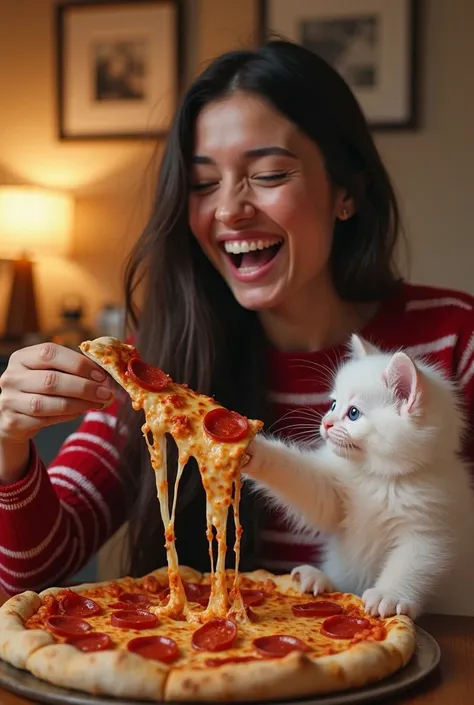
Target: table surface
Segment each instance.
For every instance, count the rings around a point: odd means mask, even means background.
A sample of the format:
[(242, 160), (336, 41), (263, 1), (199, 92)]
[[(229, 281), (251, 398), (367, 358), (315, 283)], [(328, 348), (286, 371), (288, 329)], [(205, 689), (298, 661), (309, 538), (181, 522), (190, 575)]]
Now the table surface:
[[(397, 696), (385, 699), (382, 705), (397, 705), (402, 703), (406, 705), (471, 705), (474, 701), (474, 617), (462, 617), (427, 615), (419, 620), (419, 625), (431, 634), (439, 643), (441, 650), (441, 664), (433, 673), (413, 688)], [(33, 701), (16, 696), (5, 691), (0, 688), (0, 705), (30, 705)]]

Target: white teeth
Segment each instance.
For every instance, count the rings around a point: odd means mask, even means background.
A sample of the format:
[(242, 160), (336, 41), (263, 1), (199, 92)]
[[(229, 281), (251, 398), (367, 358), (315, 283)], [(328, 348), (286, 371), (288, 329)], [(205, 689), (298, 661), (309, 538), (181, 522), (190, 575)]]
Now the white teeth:
[(259, 270), (259, 268), (258, 266), (255, 266), (251, 267), (240, 267), (238, 272), (246, 274), (252, 273)]
[(281, 240), (264, 240), (250, 241), (246, 240), (244, 241), (226, 241), (224, 244), (224, 248), (227, 253), (236, 254), (241, 254), (249, 252), (249, 251), (262, 250), (277, 244), (281, 242)]

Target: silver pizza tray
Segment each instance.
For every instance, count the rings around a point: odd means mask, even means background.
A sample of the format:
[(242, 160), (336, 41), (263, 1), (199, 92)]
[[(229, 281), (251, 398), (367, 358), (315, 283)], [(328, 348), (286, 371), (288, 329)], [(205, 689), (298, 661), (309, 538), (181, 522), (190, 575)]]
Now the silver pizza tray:
[[(409, 688), (424, 678), (438, 666), (440, 659), (439, 645), (431, 635), (417, 626), (417, 643), (415, 653), (410, 661), (404, 668), (380, 682), (361, 688), (319, 697), (312, 697), (295, 700), (280, 701), (281, 705), (353, 705), (375, 701), (382, 702), (381, 698), (389, 697)], [(38, 679), (28, 672), (14, 668), (0, 659), (0, 687), (15, 694), (35, 702), (64, 705), (136, 705), (146, 701), (128, 700), (110, 697), (100, 697), (58, 687)]]

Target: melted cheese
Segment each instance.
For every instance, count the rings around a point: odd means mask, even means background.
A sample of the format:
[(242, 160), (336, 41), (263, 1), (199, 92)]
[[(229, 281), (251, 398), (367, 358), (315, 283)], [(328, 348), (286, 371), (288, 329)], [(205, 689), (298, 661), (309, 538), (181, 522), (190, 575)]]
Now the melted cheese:
[[(202, 622), (229, 615), (238, 621), (247, 622), (247, 615), (240, 595), (238, 570), (242, 529), (239, 518), (240, 482), (240, 469), (245, 450), (263, 424), (259, 421), (248, 420), (249, 430), (245, 438), (236, 442), (219, 442), (209, 437), (203, 426), (203, 419), (208, 412), (221, 406), (210, 397), (196, 393), (187, 387), (170, 380), (166, 388), (158, 392), (146, 391), (127, 374), (127, 363), (138, 354), (136, 349), (113, 338), (101, 338), (80, 344), (81, 350), (111, 374), (130, 396), (134, 410), (143, 409), (146, 421), (142, 428), (155, 474), (157, 493), (164, 527), (170, 589), (168, 605), (152, 608), (156, 613), (176, 618), (182, 615), (190, 622)], [(208, 606), (204, 612), (190, 609), (179, 574), (179, 561), (175, 546), (174, 524), (179, 485), (184, 468), (192, 456), (197, 462), (206, 496), (206, 516), (211, 568), (211, 593)], [(231, 504), (233, 508), (236, 538), (235, 544), (236, 564), (234, 583), (229, 597), (226, 584), (225, 561), (227, 546), (227, 519)], [(166, 434), (170, 434), (176, 443), (179, 456), (171, 513), (169, 509), (168, 475), (166, 463)], [(217, 561), (214, 567), (213, 552), (213, 541), (217, 540)]]
[[(272, 635), (287, 635), (299, 638), (310, 647), (309, 657), (315, 658), (348, 650), (361, 640), (378, 641), (385, 639), (386, 631), (383, 619), (367, 616), (360, 598), (351, 594), (328, 593), (323, 596), (323, 601), (333, 601), (343, 606), (345, 615), (367, 618), (371, 627), (353, 639), (333, 639), (324, 635), (320, 629), (326, 617), (300, 617), (293, 615), (292, 606), (318, 600), (311, 596), (302, 594), (296, 589), (280, 591), (272, 580), (254, 581), (245, 576), (241, 578), (242, 589), (256, 589), (265, 592), (265, 602), (260, 606), (252, 607), (253, 620), (238, 625), (238, 638), (231, 648), (216, 652), (194, 650), (191, 645), (192, 636), (198, 625), (185, 620), (176, 620), (161, 614), (159, 625), (150, 629), (119, 628), (111, 626), (111, 616), (113, 612), (108, 605), (117, 601), (117, 594), (110, 594), (108, 587), (94, 587), (81, 591), (81, 595), (92, 598), (103, 607), (103, 614), (85, 618), (95, 631), (108, 633), (117, 648), (126, 648), (129, 641), (137, 636), (158, 635), (170, 637), (176, 641), (180, 650), (180, 656), (173, 664), (173, 668), (190, 665), (196, 668), (205, 668), (208, 660), (249, 657), (261, 658), (252, 643), (258, 637)], [(131, 582), (129, 578), (123, 589), (128, 592), (144, 592), (147, 579)], [(26, 628), (42, 627), (42, 617), (36, 614), (25, 623)], [(232, 571), (227, 571), (227, 587), (232, 587), (235, 576)], [(199, 582), (208, 583), (210, 576)], [(55, 636), (58, 642), (64, 639)], [(152, 594), (151, 599), (157, 598)]]

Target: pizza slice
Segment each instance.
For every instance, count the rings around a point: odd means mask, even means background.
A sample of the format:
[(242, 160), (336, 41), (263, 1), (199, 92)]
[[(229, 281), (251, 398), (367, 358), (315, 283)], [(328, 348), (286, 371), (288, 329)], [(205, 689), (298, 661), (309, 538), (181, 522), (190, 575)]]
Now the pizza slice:
[[(111, 337), (102, 337), (81, 343), (80, 350), (108, 372), (129, 395), (135, 410), (144, 409), (145, 421), (142, 430), (150, 455), (165, 534), (170, 593), (167, 605), (155, 609), (175, 618), (183, 614), (188, 621), (208, 621), (215, 618), (224, 618), (230, 614), (237, 620), (246, 621), (246, 612), (239, 589), (238, 571), (242, 530), (239, 519), (240, 471), (248, 445), (263, 426), (261, 421), (248, 419), (234, 411), (227, 410), (210, 397), (193, 391), (186, 385), (175, 382), (162, 370), (152, 366), (141, 359), (136, 347)], [(179, 562), (175, 545), (174, 523), (179, 484), (186, 464), (191, 457), (196, 458), (206, 495), (206, 515), (211, 567), (211, 593), (206, 611), (194, 611), (190, 608), (179, 573)], [(227, 516), (232, 504), (234, 517), (236, 566), (234, 585), (228, 594), (225, 571)], [(178, 464), (171, 511), (169, 505), (166, 441), (166, 434), (171, 434), (178, 448)], [(214, 538), (217, 542), (217, 560), (214, 566), (213, 551)]]

